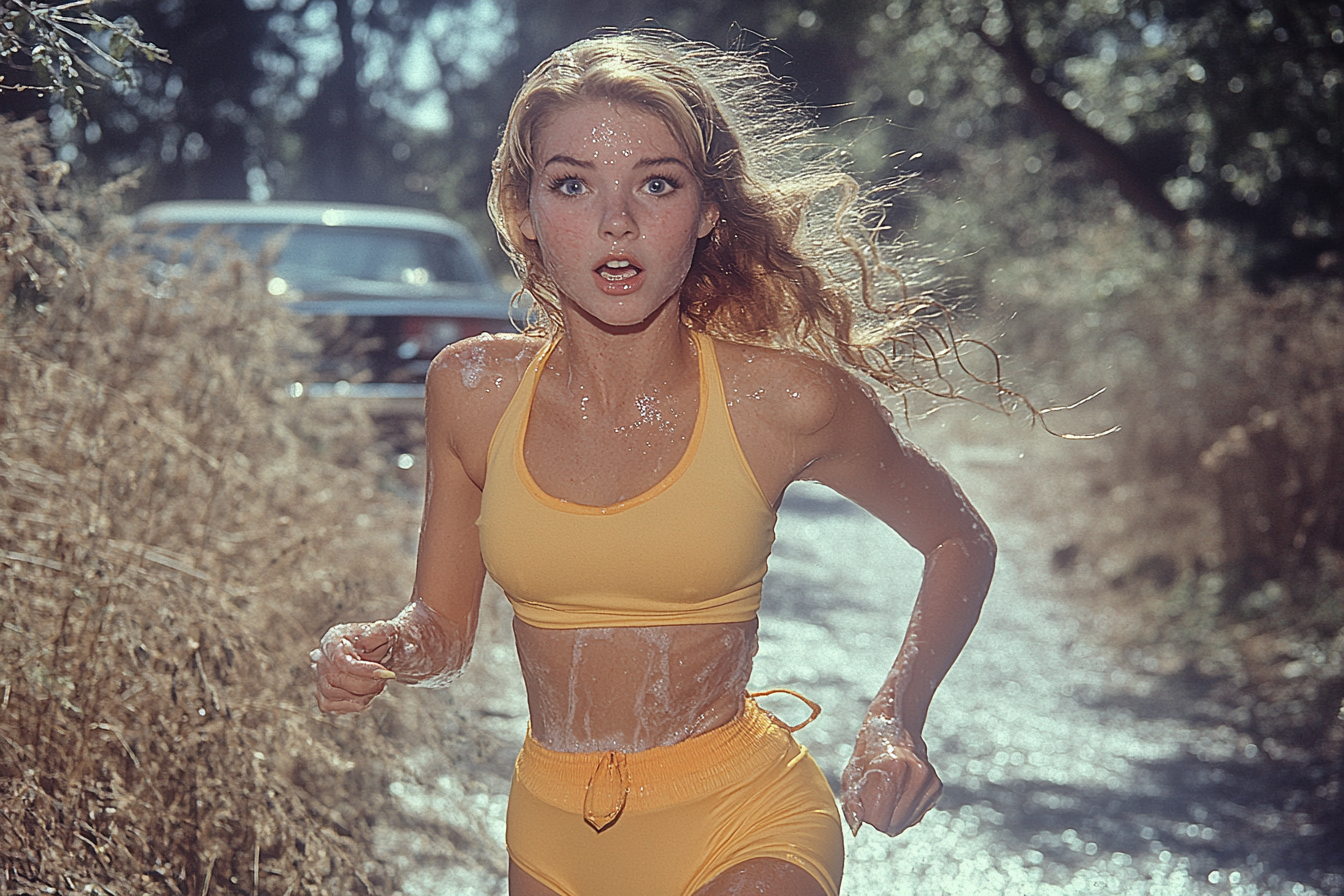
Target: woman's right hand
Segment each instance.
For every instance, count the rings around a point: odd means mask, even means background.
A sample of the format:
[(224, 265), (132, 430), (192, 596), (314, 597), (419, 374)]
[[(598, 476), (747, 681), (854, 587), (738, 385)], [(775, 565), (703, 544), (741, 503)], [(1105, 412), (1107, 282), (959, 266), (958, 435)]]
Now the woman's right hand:
[(390, 621), (379, 621), (370, 623), (347, 623), (334, 626), (323, 636), (320, 647), (309, 653), (316, 679), (316, 698), (319, 710), (330, 713), (363, 712), (396, 674), (382, 664), (392, 645), (397, 629)]

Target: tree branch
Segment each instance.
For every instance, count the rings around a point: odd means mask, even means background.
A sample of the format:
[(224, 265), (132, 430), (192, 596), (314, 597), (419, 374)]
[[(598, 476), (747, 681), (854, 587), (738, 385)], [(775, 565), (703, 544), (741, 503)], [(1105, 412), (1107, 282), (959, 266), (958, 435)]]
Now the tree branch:
[(1001, 58), (1023, 92), (1029, 112), (1062, 142), (1089, 160), (1100, 175), (1115, 182), (1122, 197), (1137, 209), (1179, 234), (1186, 222), (1186, 216), (1169, 202), (1158, 186), (1140, 172), (1122, 148), (1079, 119), (1048, 93), (1042, 83), (1037, 83), (1032, 76), (1037, 67), (1022, 39), (1011, 4), (1005, 0), (1004, 9), (1010, 27), (1000, 43), (978, 25), (975, 30), (980, 39)]

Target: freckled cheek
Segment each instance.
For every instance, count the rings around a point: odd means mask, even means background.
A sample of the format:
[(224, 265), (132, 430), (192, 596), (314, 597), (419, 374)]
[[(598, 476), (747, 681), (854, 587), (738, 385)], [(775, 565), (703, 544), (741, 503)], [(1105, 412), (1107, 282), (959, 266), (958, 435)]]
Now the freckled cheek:
[(582, 236), (578, 228), (555, 223), (539, 215), (537, 221), (537, 238), (543, 261), (549, 267), (571, 263), (580, 253), (583, 242)]
[(573, 253), (564, 251), (563, 248), (557, 250), (553, 247), (551, 251), (543, 250), (543, 263), (552, 278), (557, 281), (564, 281), (582, 272)]

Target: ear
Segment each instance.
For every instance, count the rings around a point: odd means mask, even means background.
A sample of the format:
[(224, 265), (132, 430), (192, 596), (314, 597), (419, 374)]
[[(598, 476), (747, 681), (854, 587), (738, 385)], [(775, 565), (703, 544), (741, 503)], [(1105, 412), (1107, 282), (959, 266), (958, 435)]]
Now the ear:
[(518, 214), (517, 224), (519, 231), (524, 238), (533, 241), (537, 240), (535, 224), (529, 209), (524, 209)]
[(720, 210), (717, 202), (708, 202), (703, 204), (701, 212), (702, 217), (700, 226), (698, 230), (697, 237), (702, 238), (709, 235), (717, 224), (720, 218)]

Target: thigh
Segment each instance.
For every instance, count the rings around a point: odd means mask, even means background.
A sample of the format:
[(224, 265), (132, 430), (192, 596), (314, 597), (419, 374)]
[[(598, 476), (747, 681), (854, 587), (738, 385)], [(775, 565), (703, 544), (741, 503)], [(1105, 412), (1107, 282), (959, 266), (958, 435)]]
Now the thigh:
[[(816, 894), (835, 896), (839, 891), (845, 848), (840, 817), (830, 785), (810, 755), (795, 743), (774, 768), (730, 792), (720, 793), (714, 811), (721, 819), (710, 850), (694, 877), (689, 892)], [(728, 888), (704, 890), (710, 883)], [(735, 879), (737, 890), (727, 884)]]
[[(826, 896), (825, 888), (806, 870), (781, 859), (761, 858), (745, 861), (726, 870), (698, 891), (694, 896), (744, 896), (748, 894), (768, 894), (772, 896)], [(516, 894), (511, 891), (511, 896), (531, 896), (531, 893)]]
[(564, 896), (538, 881), (510, 860), (508, 868), (508, 890), (509, 896)]

